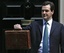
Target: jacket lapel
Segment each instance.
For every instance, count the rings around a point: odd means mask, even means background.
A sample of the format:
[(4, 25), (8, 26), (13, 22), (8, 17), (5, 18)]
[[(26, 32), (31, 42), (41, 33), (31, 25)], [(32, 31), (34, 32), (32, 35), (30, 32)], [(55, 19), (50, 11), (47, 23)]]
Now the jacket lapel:
[(52, 25), (50, 35), (50, 53), (54, 53), (53, 50), (54, 52), (53, 47), (55, 46), (51, 46), (54, 44), (52, 42), (54, 41), (52, 35), (55, 30), (57, 26), (56, 22), (54, 21), (53, 20)]
[(39, 24), (39, 28), (42, 35), (43, 25), (43, 20), (40, 20)]
[(57, 25), (54, 20), (52, 23), (51, 32), (50, 30), (50, 34), (51, 36), (53, 32)]

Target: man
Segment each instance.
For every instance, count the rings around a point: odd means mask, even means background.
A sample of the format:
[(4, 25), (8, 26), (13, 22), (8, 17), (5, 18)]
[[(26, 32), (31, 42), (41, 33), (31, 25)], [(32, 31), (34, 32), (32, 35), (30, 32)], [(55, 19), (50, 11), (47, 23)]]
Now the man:
[[(44, 32), (45, 24), (43, 23), (47, 22), (48, 32), (48, 52), (46, 53), (61, 53), (59, 52), (64, 53), (64, 26), (61, 24), (55, 21), (54, 22), (52, 16), (54, 13), (54, 7), (55, 9), (53, 2), (47, 1), (45, 1), (42, 6), (42, 11), (41, 12), (43, 19), (41, 20), (32, 22), (31, 24), (23, 28), (22, 28), (20, 24), (16, 24), (14, 25), (14, 29), (24, 29), (28, 30), (26, 29), (30, 30), (31, 34), (31, 45), (32, 49), (31, 47), (31, 53), (44, 53), (43, 50), (44, 50), (43, 47), (44, 43), (43, 45), (44, 39)], [(61, 50), (58, 49), (60, 48)], [(61, 47), (59, 47), (59, 46), (60, 46)]]

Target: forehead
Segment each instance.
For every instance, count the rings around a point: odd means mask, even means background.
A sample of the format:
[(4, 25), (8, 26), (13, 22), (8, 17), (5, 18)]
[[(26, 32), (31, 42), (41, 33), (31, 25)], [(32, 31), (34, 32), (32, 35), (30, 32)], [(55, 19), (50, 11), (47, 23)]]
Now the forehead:
[(49, 10), (50, 9), (50, 5), (46, 5), (41, 7), (43, 8), (41, 9), (48, 9)]

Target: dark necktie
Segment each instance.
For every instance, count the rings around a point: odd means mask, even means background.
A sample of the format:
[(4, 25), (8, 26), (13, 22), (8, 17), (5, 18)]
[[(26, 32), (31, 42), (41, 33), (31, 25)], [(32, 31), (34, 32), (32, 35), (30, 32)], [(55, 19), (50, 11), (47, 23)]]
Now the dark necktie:
[(47, 25), (48, 23), (46, 21), (45, 26), (44, 32), (43, 43), (43, 53), (48, 53), (48, 29)]

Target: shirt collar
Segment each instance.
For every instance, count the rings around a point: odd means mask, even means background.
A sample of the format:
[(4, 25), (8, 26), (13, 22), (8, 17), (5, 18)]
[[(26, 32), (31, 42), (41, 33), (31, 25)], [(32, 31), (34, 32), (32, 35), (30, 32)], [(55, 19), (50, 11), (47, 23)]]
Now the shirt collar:
[[(51, 19), (47, 21), (49, 25), (53, 25), (52, 24), (53, 19), (51, 17)], [(43, 26), (45, 24), (45, 20), (43, 18)]]

